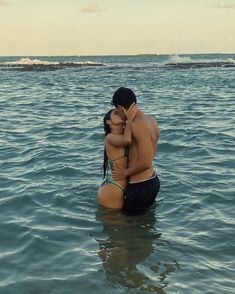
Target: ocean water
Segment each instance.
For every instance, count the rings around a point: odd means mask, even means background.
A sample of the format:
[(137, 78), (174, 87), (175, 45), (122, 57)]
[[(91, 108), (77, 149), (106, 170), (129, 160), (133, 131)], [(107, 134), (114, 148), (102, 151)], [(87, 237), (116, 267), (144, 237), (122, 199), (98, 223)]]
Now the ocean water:
[[(169, 56), (165, 55), (63, 57), (0, 57), (0, 258), (0, 294), (56, 294), (105, 293), (109, 294), (134, 293), (226, 294), (234, 293), (235, 261), (234, 207), (235, 201), (235, 55), (210, 55)], [(141, 109), (155, 117), (161, 130), (161, 136), (154, 165), (161, 181), (161, 188), (154, 206), (142, 216), (126, 216), (119, 212), (101, 208), (97, 205), (96, 198), (97, 189), (102, 179), (102, 160), (103, 144), (102, 117), (109, 110), (113, 93), (119, 86), (127, 86), (135, 91)]]

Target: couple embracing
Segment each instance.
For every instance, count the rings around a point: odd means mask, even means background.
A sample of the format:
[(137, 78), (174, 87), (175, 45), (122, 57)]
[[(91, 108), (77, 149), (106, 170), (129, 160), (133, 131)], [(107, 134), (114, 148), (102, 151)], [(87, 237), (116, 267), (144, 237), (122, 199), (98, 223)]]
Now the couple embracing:
[(112, 103), (115, 108), (110, 110), (103, 119), (105, 136), (104, 147), (104, 161), (103, 165), (104, 175), (104, 180), (99, 189), (97, 199), (99, 204), (107, 208), (120, 209), (127, 214), (137, 214), (145, 212), (153, 203), (158, 193), (160, 186), (160, 182), (156, 173), (153, 168), (153, 159), (157, 150), (157, 143), (160, 135), (160, 131), (155, 120), (150, 116), (145, 114), (138, 108), (136, 97), (133, 91), (129, 88), (121, 87), (113, 95)]

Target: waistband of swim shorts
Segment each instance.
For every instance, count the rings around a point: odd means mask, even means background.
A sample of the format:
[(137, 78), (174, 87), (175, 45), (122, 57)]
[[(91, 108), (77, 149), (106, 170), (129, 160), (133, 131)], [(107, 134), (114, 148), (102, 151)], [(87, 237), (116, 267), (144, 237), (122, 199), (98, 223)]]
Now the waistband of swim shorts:
[(151, 180), (156, 178), (157, 177), (157, 173), (154, 171), (151, 177), (147, 179), (141, 181), (135, 182), (129, 182), (127, 183), (132, 185), (133, 184), (139, 184), (144, 183)]

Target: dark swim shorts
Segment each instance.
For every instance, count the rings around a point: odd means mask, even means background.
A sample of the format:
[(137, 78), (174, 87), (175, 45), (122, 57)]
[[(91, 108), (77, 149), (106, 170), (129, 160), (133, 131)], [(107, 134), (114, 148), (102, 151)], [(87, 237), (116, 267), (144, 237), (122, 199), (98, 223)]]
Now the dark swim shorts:
[(159, 191), (160, 187), (160, 182), (158, 176), (154, 173), (153, 177), (152, 177), (148, 180), (142, 182), (134, 183), (128, 183), (127, 187), (125, 191), (124, 200), (123, 212), (127, 214), (137, 214), (142, 213), (148, 208), (152, 205)]

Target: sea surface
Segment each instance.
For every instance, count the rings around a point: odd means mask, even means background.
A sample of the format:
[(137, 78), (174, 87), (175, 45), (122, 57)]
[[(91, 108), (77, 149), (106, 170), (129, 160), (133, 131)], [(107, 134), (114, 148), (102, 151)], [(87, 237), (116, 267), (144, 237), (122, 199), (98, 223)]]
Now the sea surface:
[[(124, 293), (137, 294), (148, 293), (171, 294), (232, 294), (235, 290), (235, 224), (234, 216), (235, 205), (235, 55), (210, 54), (206, 55), (164, 55), (40, 57), (0, 57), (0, 294), (120, 294)], [(158, 152), (154, 160), (154, 165), (161, 182), (161, 188), (155, 204), (143, 216), (125, 216), (120, 212), (98, 207), (96, 200), (97, 189), (102, 180), (103, 133), (102, 118), (111, 107), (110, 101), (115, 90), (121, 86), (130, 87), (136, 93), (140, 109), (154, 116), (161, 130)]]

